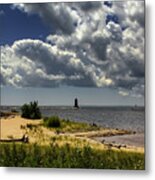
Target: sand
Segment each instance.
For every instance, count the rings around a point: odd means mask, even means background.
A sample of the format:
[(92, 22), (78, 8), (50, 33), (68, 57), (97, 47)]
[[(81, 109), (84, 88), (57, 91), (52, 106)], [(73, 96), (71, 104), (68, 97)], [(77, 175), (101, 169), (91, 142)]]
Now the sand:
[(26, 134), (26, 130), (21, 127), (23, 127), (30, 123), (33, 124), (39, 124), (41, 120), (31, 120), (25, 119), (21, 117), (18, 115), (14, 116), (11, 116), (7, 118), (1, 118), (0, 121), (0, 126), (1, 124), (0, 128), (1, 132), (0, 133), (0, 139), (5, 139), (16, 138), (20, 138), (22, 137), (25, 132)]

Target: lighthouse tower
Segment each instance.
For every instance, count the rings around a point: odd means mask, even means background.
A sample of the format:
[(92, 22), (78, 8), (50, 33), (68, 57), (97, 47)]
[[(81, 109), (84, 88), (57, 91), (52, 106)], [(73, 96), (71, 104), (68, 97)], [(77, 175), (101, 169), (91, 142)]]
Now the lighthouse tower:
[(74, 108), (79, 108), (78, 101), (78, 99), (76, 97), (74, 100)]

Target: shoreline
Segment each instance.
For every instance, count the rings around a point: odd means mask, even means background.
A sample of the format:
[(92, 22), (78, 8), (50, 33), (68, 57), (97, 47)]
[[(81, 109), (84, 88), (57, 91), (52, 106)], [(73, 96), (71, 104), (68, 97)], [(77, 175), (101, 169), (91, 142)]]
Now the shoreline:
[[(124, 130), (115, 129), (103, 128), (99, 130), (80, 132), (66, 132), (58, 134), (53, 130), (41, 126), (42, 119), (38, 120), (34, 120), (26, 119), (23, 118), (18, 115), (13, 115), (15, 116), (10, 116), (6, 118), (1, 117), (1, 140), (4, 139), (11, 139), (20, 138), (26, 133), (27, 133), (30, 139), (30, 143), (34, 143), (38, 141), (39, 140), (40, 142), (40, 137), (41, 135), (44, 140), (43, 139), (43, 144), (49, 144), (52, 137), (58, 139), (57, 144), (62, 145), (69, 142), (70, 144), (75, 145), (75, 141), (87, 144), (87, 143), (91, 145), (95, 148), (103, 149), (104, 150), (108, 148), (111, 143), (113, 145), (111, 145), (113, 149), (119, 149), (116, 145), (122, 144), (121, 149), (121, 150), (137, 152), (144, 152), (144, 148), (145, 147), (136, 145), (137, 146), (132, 146), (128, 144), (118, 141), (119, 138), (128, 137), (133, 137), (129, 140), (133, 141), (133, 139), (138, 135), (136, 134), (131, 134), (131, 132)], [(32, 130), (27, 128), (28, 123), (36, 127), (37, 129)], [(105, 143), (102, 143), (103, 139), (105, 140)], [(35, 131), (39, 131), (38, 135)], [(115, 138), (115, 143), (113, 142), (114, 140)], [(127, 146), (122, 146), (125, 145)]]
[(115, 145), (116, 144), (120, 144), (125, 145), (129, 147), (139, 147), (144, 148), (144, 134), (140, 133), (135, 133), (137, 134), (130, 134), (118, 135), (112, 136), (106, 137), (108, 136), (102, 137), (94, 137), (93, 139), (97, 141), (107, 143), (111, 143)]

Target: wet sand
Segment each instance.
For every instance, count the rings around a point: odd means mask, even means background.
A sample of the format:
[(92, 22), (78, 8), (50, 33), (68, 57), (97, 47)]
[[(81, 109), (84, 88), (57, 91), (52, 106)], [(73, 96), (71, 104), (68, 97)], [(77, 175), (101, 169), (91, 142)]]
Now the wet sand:
[(129, 146), (140, 147), (144, 147), (144, 134), (131, 134), (129, 135), (121, 135), (121, 136), (119, 135), (107, 137), (97, 137), (92, 139), (96, 140), (100, 142), (104, 142), (103, 141), (106, 143), (119, 144), (121, 144)]

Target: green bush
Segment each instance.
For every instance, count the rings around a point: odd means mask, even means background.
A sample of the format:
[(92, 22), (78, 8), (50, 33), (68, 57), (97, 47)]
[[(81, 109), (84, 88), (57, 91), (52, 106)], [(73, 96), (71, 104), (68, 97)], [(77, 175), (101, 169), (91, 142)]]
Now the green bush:
[(21, 108), (22, 113), (21, 116), (25, 118), (32, 119), (40, 119), (41, 118), (41, 114), (40, 110), (38, 106), (38, 102), (36, 101), (32, 102), (29, 103), (31, 104), (24, 104)]
[(44, 118), (44, 125), (47, 127), (53, 128), (51, 127), (56, 128), (57, 128), (61, 126), (60, 118), (57, 116), (53, 116), (51, 117), (47, 118), (49, 117)]

